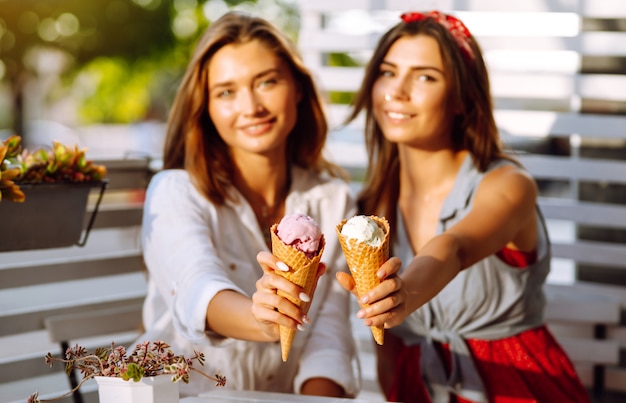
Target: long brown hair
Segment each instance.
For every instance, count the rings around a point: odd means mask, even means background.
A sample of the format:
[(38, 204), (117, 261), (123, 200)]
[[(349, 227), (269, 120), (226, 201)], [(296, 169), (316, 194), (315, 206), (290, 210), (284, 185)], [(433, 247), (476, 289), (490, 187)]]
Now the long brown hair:
[(164, 169), (187, 169), (195, 187), (213, 203), (222, 204), (230, 196), (228, 191), (235, 168), (227, 146), (219, 135), (208, 113), (208, 65), (213, 55), (224, 46), (231, 44), (240, 44), (258, 40), (286, 62), (301, 90), (302, 96), (297, 108), (298, 117), (294, 128), (288, 138), (286, 150), (288, 166), (296, 165), (318, 172), (327, 172), (333, 176), (345, 177), (342, 169), (326, 160), (322, 155), (327, 136), (327, 121), (319, 95), (310, 73), (303, 63), (293, 43), (276, 27), (266, 20), (241, 12), (229, 12), (211, 24), (199, 41), (181, 83), (170, 113), (164, 151)]
[(471, 51), (469, 55), (460, 48), (458, 43), (446, 27), (433, 18), (425, 18), (418, 21), (406, 22), (402, 21), (393, 27), (381, 37), (371, 59), (366, 67), (363, 82), (355, 98), (348, 122), (353, 120), (365, 109), (365, 141), (369, 162), (365, 182), (358, 199), (360, 211), (365, 214), (383, 214), (394, 228), (396, 221), (396, 207), (399, 194), (399, 172), (398, 145), (386, 140), (373, 115), (372, 89), (378, 77), (380, 65), (391, 47), (400, 37), (426, 35), (435, 39), (439, 46), (445, 69), (446, 78), (449, 83), (448, 102), (453, 121), (452, 130), (452, 143), (455, 150), (469, 150), (474, 162), (480, 171), (485, 171), (491, 162), (499, 158), (510, 158), (504, 153), (494, 118), (488, 74), (479, 46), (470, 33), (468, 40)]

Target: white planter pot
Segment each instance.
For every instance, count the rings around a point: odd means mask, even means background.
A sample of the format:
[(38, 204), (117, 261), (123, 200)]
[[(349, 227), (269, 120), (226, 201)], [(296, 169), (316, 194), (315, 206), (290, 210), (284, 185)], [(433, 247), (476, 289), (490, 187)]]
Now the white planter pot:
[(132, 380), (126, 381), (121, 378), (96, 376), (95, 379), (98, 385), (99, 403), (179, 403), (179, 384), (171, 381), (171, 375), (161, 375), (154, 377), (144, 377), (138, 383)]

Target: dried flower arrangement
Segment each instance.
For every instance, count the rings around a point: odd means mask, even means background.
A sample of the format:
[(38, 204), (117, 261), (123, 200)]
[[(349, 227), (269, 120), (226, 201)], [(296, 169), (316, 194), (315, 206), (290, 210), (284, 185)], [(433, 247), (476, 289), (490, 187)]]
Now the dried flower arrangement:
[(174, 354), (169, 345), (162, 341), (151, 342), (147, 341), (136, 345), (132, 353), (128, 355), (124, 346), (117, 346), (113, 342), (109, 348), (97, 348), (94, 353), (88, 352), (84, 347), (77, 345), (66, 350), (65, 358), (55, 358), (49, 352), (44, 359), (51, 367), (56, 362), (63, 362), (68, 375), (71, 371), (79, 370), (83, 377), (77, 386), (63, 395), (50, 399), (40, 399), (37, 392), (28, 397), (27, 403), (37, 403), (62, 399), (77, 390), (88, 380), (98, 376), (122, 378), (127, 381), (132, 380), (137, 382), (144, 377), (172, 374), (172, 382), (182, 381), (188, 384), (190, 373), (194, 371), (215, 382), (217, 387), (226, 385), (226, 378), (218, 373), (211, 376), (193, 366), (194, 361), (204, 366), (205, 359), (204, 354), (196, 351), (194, 356), (190, 358)]
[(96, 164), (86, 159), (85, 150), (66, 146), (58, 142), (53, 142), (51, 150), (40, 149), (31, 153), (22, 149), (21, 136), (13, 135), (0, 144), (0, 202), (4, 199), (16, 202), (23, 202), (26, 196), (20, 188), (20, 183), (78, 183), (99, 182), (106, 176), (106, 166)]

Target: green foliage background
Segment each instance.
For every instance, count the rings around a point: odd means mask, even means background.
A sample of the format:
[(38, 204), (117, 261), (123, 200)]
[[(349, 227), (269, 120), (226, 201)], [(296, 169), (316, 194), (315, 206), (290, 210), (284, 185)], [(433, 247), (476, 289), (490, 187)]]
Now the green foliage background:
[[(78, 124), (107, 123), (129, 123), (147, 119), (165, 120), (169, 106), (188, 61), (195, 42), (210, 22), (206, 9), (241, 8), (256, 12), (271, 3), (280, 7), (281, 27), (296, 40), (299, 24), (299, 17), (294, 0), (7, 0), (0, 0), (0, 89), (8, 89), (9, 97), (0, 97), (0, 106), (7, 105), (0, 114), (0, 128), (12, 126), (21, 130), (24, 84), (38, 78), (38, 72), (28, 62), (29, 53), (43, 49), (53, 49), (69, 56), (70, 62), (57, 82), (44, 97), (50, 105), (71, 96), (77, 106)], [(47, 37), (41, 33), (62, 21), (77, 21), (78, 30), (72, 34)], [(192, 32), (177, 36), (174, 27), (181, 16), (192, 20)]]

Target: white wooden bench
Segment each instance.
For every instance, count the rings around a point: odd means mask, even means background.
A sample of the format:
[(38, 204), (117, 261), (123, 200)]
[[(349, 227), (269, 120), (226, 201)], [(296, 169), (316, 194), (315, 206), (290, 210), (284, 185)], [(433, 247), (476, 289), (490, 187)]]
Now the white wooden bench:
[[(626, 19), (626, 2), (619, 0), (580, 0), (562, 1), (528, 0), (518, 2), (495, 0), (414, 0), (409, 2), (401, 0), (300, 0), (301, 26), (298, 43), (306, 64), (315, 74), (321, 89), (326, 95), (333, 130), (329, 155), (358, 177), (367, 163), (362, 141), (362, 119), (342, 128), (348, 106), (337, 101), (359, 89), (364, 65), (381, 33), (399, 21), (400, 12), (438, 9), (458, 15), (481, 43), (490, 73), (497, 122), (505, 141), (539, 182), (542, 190), (539, 203), (547, 219), (553, 244), (553, 272), (546, 287), (548, 302), (546, 316), (549, 324), (572, 358), (583, 381), (596, 398), (611, 392), (626, 393), (626, 367), (620, 361), (620, 352), (626, 348), (626, 247), (618, 232), (626, 230), (626, 207), (619, 197), (619, 186), (626, 186), (626, 107), (626, 71), (620, 64), (626, 55), (626, 32), (613, 29), (616, 19)], [(350, 55), (352, 66), (338, 65), (338, 54)], [(615, 239), (595, 236), (616, 233)]]
[[(57, 396), (69, 390), (69, 384), (62, 365), (57, 365), (51, 369), (43, 361), (47, 352), (62, 354), (67, 345), (82, 344), (89, 348), (109, 345), (113, 340), (117, 344), (128, 345), (138, 336), (141, 325), (141, 309), (146, 290), (146, 280), (141, 253), (139, 235), (145, 189), (151, 174), (148, 159), (100, 160), (108, 169), (108, 186), (85, 246), (0, 253), (0, 380), (0, 402), (24, 402), (29, 395), (38, 390), (41, 397)], [(95, 385), (85, 385), (83, 390), (84, 401), (78, 395), (74, 402), (96, 402)], [(85, 213), (88, 218), (94, 205), (92, 200)]]

